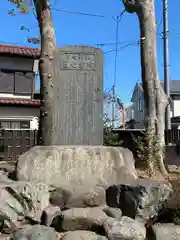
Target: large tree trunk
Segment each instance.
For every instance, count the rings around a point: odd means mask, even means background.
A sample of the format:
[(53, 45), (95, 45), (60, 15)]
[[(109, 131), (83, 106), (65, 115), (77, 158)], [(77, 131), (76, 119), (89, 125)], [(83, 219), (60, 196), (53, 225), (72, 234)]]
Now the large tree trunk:
[[(167, 172), (164, 165), (164, 118), (164, 114), (167, 103), (167, 99), (164, 93), (161, 89), (158, 73), (156, 59), (156, 25), (155, 21), (154, 0), (123, 0), (126, 10), (131, 13), (136, 13), (138, 17), (140, 26), (141, 48), (141, 63), (142, 79), (146, 112), (146, 120), (148, 133), (155, 136), (159, 140), (158, 143), (159, 145), (157, 149), (158, 162), (158, 166), (163, 175), (167, 176)], [(149, 139), (149, 148), (151, 149), (153, 142)], [(153, 168), (151, 165), (148, 167)]]
[(34, 0), (35, 10), (36, 8), (37, 17), (39, 25), (41, 38), (41, 51), (39, 64), (40, 78), (40, 83), (41, 103), (40, 118), (38, 144), (43, 145), (52, 145), (52, 130), (53, 126), (52, 117), (52, 108), (54, 99), (53, 96), (53, 83), (52, 81), (53, 77), (53, 73), (52, 62), (54, 58), (54, 52), (56, 47), (56, 43), (54, 29), (52, 22), (51, 12), (50, 7), (50, 0)]
[(141, 61), (141, 65), (142, 79), (144, 94), (146, 113), (147, 118), (146, 118), (148, 130), (154, 132), (155, 130), (156, 113), (155, 102), (154, 84), (154, 80), (156, 73), (156, 59), (154, 55), (154, 46), (156, 39), (155, 30), (152, 25), (152, 14), (146, 6), (147, 5), (143, 4), (143, 8), (140, 9), (142, 10), (137, 11), (138, 19), (139, 17), (140, 29), (140, 33)]
[(164, 134), (164, 130), (165, 130), (164, 126), (165, 126), (164, 120), (165, 114), (165, 110), (168, 103), (169, 105), (168, 99), (164, 93), (164, 92), (161, 87), (160, 89), (160, 85), (159, 81), (157, 81), (155, 82), (156, 98), (156, 113), (157, 117), (156, 126), (156, 134), (157, 138), (159, 141), (159, 147), (157, 152), (158, 164), (160, 166), (158, 166), (160, 170), (166, 179), (168, 176), (168, 174), (164, 164), (165, 145)]

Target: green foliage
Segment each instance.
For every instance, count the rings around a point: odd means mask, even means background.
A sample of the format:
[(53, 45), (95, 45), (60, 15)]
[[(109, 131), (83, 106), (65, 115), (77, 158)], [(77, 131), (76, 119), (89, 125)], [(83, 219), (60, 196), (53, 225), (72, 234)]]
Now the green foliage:
[[(18, 10), (22, 13), (27, 14), (25, 13), (29, 13), (29, 8), (28, 8), (32, 3), (32, 1), (28, 0), (7, 0), (10, 2), (15, 5)], [(15, 10), (13, 9), (8, 12), (10, 15), (16, 16), (15, 15)]]
[[(33, 13), (34, 17), (35, 15), (35, 11), (33, 7), (33, 1), (31, 0), (7, 0), (16, 6), (10, 10), (8, 12), (9, 15), (14, 17), (15, 15), (16, 17), (16, 11), (17, 9), (18, 13), (25, 14)], [(31, 36), (27, 38), (27, 42), (29, 43), (38, 44), (40, 43), (40, 37), (33, 37)], [(23, 25), (19, 27), (21, 31), (30, 32), (30, 29), (27, 27)]]
[(25, 13), (23, 14), (29, 13), (29, 10), (27, 6), (28, 5), (22, 4), (20, 5), (18, 6), (20, 7), (18, 7), (21, 13)]
[(123, 141), (119, 140), (119, 138), (118, 134), (114, 133), (113, 134), (112, 127), (109, 125), (111, 125), (111, 121), (108, 118), (106, 114), (104, 117), (104, 135), (103, 144), (107, 146), (118, 146), (122, 145)]
[(122, 0), (123, 3), (127, 12), (129, 13), (133, 13), (136, 12), (137, 4), (135, 0), (130, 0), (132, 1), (126, 0)]
[(26, 27), (22, 25), (20, 28), (20, 30), (29, 32), (30, 31), (28, 27), (27, 29)]
[[(142, 136), (140, 136), (136, 138), (133, 139), (136, 145), (136, 149), (137, 155), (139, 160), (144, 162), (147, 166), (147, 168), (149, 176), (152, 176), (154, 172), (154, 171), (159, 169), (159, 159), (160, 157), (164, 157), (165, 151), (165, 149), (163, 145), (162, 147), (161, 141), (158, 137), (154, 131), (150, 131), (146, 130), (143, 133), (142, 131)], [(160, 154), (162, 155), (164, 156), (160, 156)]]

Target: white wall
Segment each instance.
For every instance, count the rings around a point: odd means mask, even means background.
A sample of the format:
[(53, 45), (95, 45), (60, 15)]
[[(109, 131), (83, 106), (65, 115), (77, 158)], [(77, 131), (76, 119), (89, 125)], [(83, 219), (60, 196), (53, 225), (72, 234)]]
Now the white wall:
[[(136, 91), (136, 93), (134, 95), (134, 120), (141, 123), (135, 123), (135, 128), (139, 128), (140, 129), (144, 128), (144, 124), (145, 110), (144, 105), (143, 103), (142, 111), (138, 111), (138, 94), (141, 94)], [(173, 102), (173, 108), (171, 112), (170, 113), (170, 117), (173, 117), (180, 116), (180, 96), (177, 96)], [(142, 100), (143, 98), (143, 93), (142, 95)], [(143, 101), (144, 103), (144, 100)]]
[(0, 120), (29, 120), (31, 121), (30, 124), (32, 130), (35, 129), (37, 129), (38, 123), (38, 118), (40, 114), (40, 110), (39, 108), (29, 107), (21, 107), (13, 106), (15, 107), (5, 106), (0, 106)]
[(20, 99), (18, 98), (25, 99), (30, 99), (33, 97), (30, 95), (26, 96), (18, 95), (10, 94), (0, 93), (0, 98), (13, 98)]
[(125, 120), (126, 122), (130, 120), (134, 119), (134, 105), (133, 104), (125, 108)]
[(180, 116), (180, 100), (174, 100), (174, 117), (179, 116)]
[(144, 112), (144, 107), (141, 112), (140, 110), (139, 112), (137, 105), (136, 106), (136, 107), (134, 111), (134, 118), (135, 122), (138, 122), (136, 123), (135, 124), (135, 128), (139, 129), (143, 129), (144, 127), (144, 117), (145, 119)]
[[(136, 123), (135, 124), (135, 128), (138, 129), (144, 129), (144, 116), (145, 118), (144, 109), (144, 100), (142, 92), (140, 88), (136, 87), (133, 99), (134, 116), (134, 119)], [(141, 99), (141, 105), (142, 103), (141, 110), (143, 111), (139, 111), (138, 106), (138, 99)]]
[(33, 118), (30, 122), (30, 129), (33, 130), (38, 130), (39, 126), (39, 118), (37, 117), (33, 117)]

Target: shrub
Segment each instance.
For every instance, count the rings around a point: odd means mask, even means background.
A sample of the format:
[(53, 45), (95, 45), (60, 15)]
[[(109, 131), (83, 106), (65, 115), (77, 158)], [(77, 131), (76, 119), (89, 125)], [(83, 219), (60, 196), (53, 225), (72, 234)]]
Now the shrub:
[(109, 120), (106, 115), (104, 118), (104, 125), (103, 140), (103, 144), (107, 146), (118, 146), (122, 145), (123, 141), (121, 140), (119, 140), (119, 135), (115, 133), (111, 130), (114, 130), (112, 129), (110, 120)]
[[(159, 169), (159, 158), (162, 157), (164, 157), (165, 152), (165, 148), (162, 145), (160, 140), (154, 132), (146, 130), (143, 133), (142, 131), (142, 136), (136, 137), (138, 138), (133, 138), (134, 141), (136, 146), (137, 155), (138, 159), (146, 164), (149, 176), (152, 176), (154, 172), (154, 171)], [(160, 153), (164, 155), (162, 156), (160, 156)]]
[(104, 145), (109, 146), (118, 146), (122, 145), (123, 141), (121, 140), (119, 140), (119, 138), (118, 134), (113, 133), (112, 128), (110, 127), (108, 128), (104, 128), (104, 141), (103, 139)]

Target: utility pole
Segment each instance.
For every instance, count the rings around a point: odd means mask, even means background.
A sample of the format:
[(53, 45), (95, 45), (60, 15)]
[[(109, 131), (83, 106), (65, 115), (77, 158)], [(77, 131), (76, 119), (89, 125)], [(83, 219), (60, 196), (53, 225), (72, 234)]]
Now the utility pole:
[(115, 111), (116, 109), (115, 110), (116, 107), (115, 105), (116, 101), (115, 97), (116, 99), (115, 95), (116, 97), (115, 93), (116, 95), (115, 90), (115, 85), (113, 85), (112, 90), (112, 97), (113, 95), (112, 100), (112, 128), (116, 127), (115, 126)]
[[(168, 25), (168, 0), (163, 0), (163, 32), (164, 50), (164, 89), (166, 94), (169, 99), (170, 95), (170, 83), (169, 66), (169, 56), (168, 39), (168, 32), (169, 34)], [(170, 108), (170, 104), (168, 104), (165, 113), (165, 130), (167, 130), (171, 129), (171, 125)]]
[(114, 16), (113, 19), (116, 23), (116, 43), (115, 56), (114, 71), (114, 81), (112, 89), (113, 100), (112, 101), (112, 128), (116, 127), (115, 126), (115, 115), (116, 113), (115, 114), (116, 108), (116, 94), (115, 90), (116, 80), (117, 67), (117, 63), (118, 47), (118, 38), (119, 30), (118, 32), (119, 28), (119, 23), (122, 17), (123, 16), (119, 17), (121, 16), (117, 16), (115, 20)]

